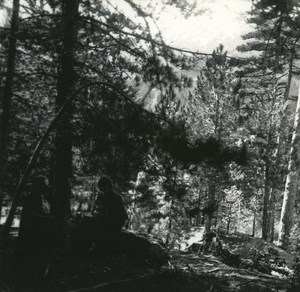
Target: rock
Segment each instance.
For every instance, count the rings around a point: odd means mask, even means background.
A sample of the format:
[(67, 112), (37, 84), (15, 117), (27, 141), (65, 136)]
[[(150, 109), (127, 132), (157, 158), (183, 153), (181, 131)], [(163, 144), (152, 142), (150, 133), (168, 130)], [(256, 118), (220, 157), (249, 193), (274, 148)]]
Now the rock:
[(168, 251), (163, 247), (159, 243), (151, 241), (145, 237), (128, 231), (123, 230), (120, 234), (119, 238), (117, 242), (117, 248), (123, 252), (127, 255), (140, 261), (146, 261), (152, 264), (158, 265), (160, 266), (168, 262), (170, 258)]
[(170, 257), (168, 251), (159, 242), (142, 235), (134, 233), (124, 229), (120, 232), (116, 232), (109, 234), (102, 234), (97, 227), (97, 222), (95, 222), (94, 218), (83, 218), (80, 223), (70, 224), (70, 230), (73, 249), (80, 251), (83, 251), (88, 249), (95, 245), (98, 250), (105, 252), (110, 251), (120, 253), (122, 253), (129, 258), (142, 262), (146, 262), (160, 266), (168, 262)]

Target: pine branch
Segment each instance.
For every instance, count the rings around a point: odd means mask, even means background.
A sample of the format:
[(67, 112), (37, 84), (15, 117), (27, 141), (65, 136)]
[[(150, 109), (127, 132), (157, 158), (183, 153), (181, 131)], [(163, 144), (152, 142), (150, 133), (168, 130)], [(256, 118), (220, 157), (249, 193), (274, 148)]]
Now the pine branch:
[[(90, 17), (83, 17), (82, 15), (81, 20), (90, 21), (97, 25), (103, 26), (109, 29), (122, 34), (134, 37), (138, 39), (143, 40), (151, 44), (154, 44), (160, 47), (165, 48), (183, 53), (186, 53), (197, 56), (213, 56), (213, 54), (211, 53), (206, 53), (191, 51), (193, 50), (182, 49), (168, 45), (164, 43), (160, 42), (157, 41), (152, 38), (143, 36), (142, 35), (131, 32), (127, 32), (118, 28), (114, 27), (103, 22)], [(228, 56), (225, 58), (230, 59), (238, 61), (246, 61), (247, 59)]]
[(43, 15), (28, 16), (30, 17), (21, 18), (19, 21), (20, 24), (25, 21), (29, 21), (35, 19), (43, 18), (47, 17), (52, 18), (61, 17), (61, 15), (53, 14), (41, 14)]

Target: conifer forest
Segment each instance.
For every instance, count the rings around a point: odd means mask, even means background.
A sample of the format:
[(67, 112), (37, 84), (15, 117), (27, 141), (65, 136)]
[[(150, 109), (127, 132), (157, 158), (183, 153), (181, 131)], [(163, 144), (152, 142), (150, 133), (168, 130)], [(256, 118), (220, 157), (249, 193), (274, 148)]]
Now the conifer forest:
[[(300, 291), (300, 0), (0, 0), (0, 292), (127, 292), (171, 292)], [(231, 24), (230, 17), (235, 19), (235, 27)]]

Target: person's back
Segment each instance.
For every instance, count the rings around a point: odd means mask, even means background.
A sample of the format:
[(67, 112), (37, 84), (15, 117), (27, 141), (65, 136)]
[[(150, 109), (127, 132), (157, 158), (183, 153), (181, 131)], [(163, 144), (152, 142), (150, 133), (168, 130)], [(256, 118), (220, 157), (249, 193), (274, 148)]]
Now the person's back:
[(101, 191), (97, 193), (96, 198), (94, 204), (92, 208), (92, 214), (96, 216), (100, 216), (104, 214), (104, 208), (103, 210), (104, 202), (103, 204), (104, 196), (105, 196), (103, 192), (101, 192)]
[(54, 229), (49, 225), (53, 225), (53, 218), (48, 215), (46, 210), (47, 208), (43, 202), (42, 196), (48, 191), (46, 183), (45, 178), (40, 176), (34, 178), (32, 184), (32, 190), (31, 194), (25, 197), (23, 205), (20, 223), (19, 234), (19, 238), (21, 245), (25, 248), (33, 248), (41, 246), (41, 241), (46, 242), (50, 229)]
[(34, 193), (29, 194), (24, 200), (22, 212), (20, 222), (19, 234), (19, 238), (23, 241), (27, 240), (28, 239), (33, 238), (38, 231), (40, 222), (37, 218), (44, 215), (42, 205), (42, 201), (38, 194)]
[(101, 225), (103, 226), (104, 232), (109, 233), (119, 232), (122, 228), (128, 218), (127, 213), (123, 205), (121, 196), (116, 193), (112, 190), (112, 182), (108, 177), (104, 176), (99, 180), (98, 185), (100, 191), (104, 193), (104, 195), (101, 199), (101, 203), (99, 207), (101, 211), (99, 215), (99, 221), (101, 221)]
[(120, 231), (128, 218), (127, 213), (123, 205), (122, 199), (121, 196), (114, 192), (114, 191), (111, 190), (105, 195), (104, 199), (105, 213), (106, 211), (105, 218), (106, 228), (109, 230), (116, 231)]

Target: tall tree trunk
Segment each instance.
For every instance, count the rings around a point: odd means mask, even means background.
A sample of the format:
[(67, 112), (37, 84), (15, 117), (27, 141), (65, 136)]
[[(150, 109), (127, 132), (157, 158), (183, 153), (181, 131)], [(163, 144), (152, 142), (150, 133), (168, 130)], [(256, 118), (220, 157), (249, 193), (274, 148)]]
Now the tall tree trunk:
[(252, 237), (255, 237), (256, 221), (256, 218), (257, 214), (256, 213), (256, 209), (254, 209), (253, 219), (252, 228)]
[[(270, 158), (268, 162), (269, 174), (266, 178), (265, 184), (269, 186), (265, 188), (265, 191), (263, 215), (262, 238), (271, 242), (273, 242), (274, 238), (275, 207), (275, 190), (278, 184), (276, 177), (278, 163), (280, 158), (279, 153), (285, 136), (285, 132), (287, 121), (288, 108), (289, 107), (285, 106), (281, 119), (279, 129), (279, 133), (277, 139), (277, 145), (273, 155)], [(294, 55), (295, 53), (293, 48), (291, 51), (289, 62), (288, 76), (287, 85), (284, 94), (284, 102), (287, 103), (289, 97), (292, 77), (293, 75), (292, 71), (293, 67)]]
[(232, 210), (231, 210), (232, 208), (231, 204), (228, 212), (228, 216), (226, 230), (229, 231), (230, 231), (231, 216)]
[[(279, 129), (280, 133), (277, 140), (278, 143), (273, 155), (267, 158), (266, 167), (265, 189), (264, 198), (263, 216), (262, 223), (262, 238), (268, 241), (273, 242), (274, 238), (274, 218), (275, 214), (274, 210), (275, 204), (275, 193), (276, 181), (274, 178), (276, 174), (278, 162), (278, 155), (282, 142), (284, 132), (281, 130), (283, 125), (285, 123), (285, 119), (282, 119), (280, 125)], [(279, 72), (280, 59), (282, 43), (281, 39), (282, 31), (283, 18), (284, 16), (281, 10), (276, 30), (276, 37), (275, 62), (274, 73), (275, 75)], [(288, 76), (288, 80), (286, 89), (284, 95), (284, 101), (287, 101), (289, 91), (291, 83), (292, 71), (293, 59), (293, 55), (291, 54), (289, 63)], [(268, 140), (268, 146), (272, 141), (272, 129), (270, 129)], [(285, 117), (285, 111), (283, 115)]]
[[(61, 224), (62, 230), (62, 236), (63, 234), (65, 224), (70, 212), (70, 200), (71, 190), (70, 181), (72, 173), (72, 140), (71, 117), (72, 109), (69, 107), (58, 122), (56, 130), (56, 158), (54, 180), (54, 203), (51, 212)], [(63, 0), (63, 40), (61, 57), (57, 87), (57, 94), (56, 105), (58, 110), (62, 106), (71, 94), (76, 78), (74, 67), (74, 59), (79, 17), (79, 0)]]
[[(205, 233), (207, 233), (211, 231), (211, 227), (212, 223), (213, 212), (212, 212), (205, 214)], [(208, 205), (216, 203), (215, 202), (215, 186), (216, 185), (212, 184), (209, 186), (208, 201)]]
[[(201, 198), (201, 190), (199, 187), (198, 197), (197, 204), (197, 208), (200, 210)], [(196, 220), (196, 226), (200, 226), (201, 222), (201, 220), (200, 211), (197, 213)], [(201, 182), (200, 180), (200, 184), (201, 186)]]
[(1, 129), (0, 133), (1, 137), (0, 141), (0, 162), (2, 163), (6, 160), (8, 140), (9, 127), (9, 123), (11, 118), (11, 106), (13, 81), (15, 69), (16, 51), (17, 34), (18, 30), (19, 22), (19, 0), (13, 0), (13, 9), (11, 21), (11, 25), (9, 41), (9, 47), (7, 63), (6, 70), (6, 78), (4, 87), (4, 91), (2, 105)]
[(236, 226), (236, 230), (238, 233), (240, 229), (238, 228), (241, 221), (241, 200), (239, 197), (238, 206), (238, 214), (237, 218), (238, 217)]
[(274, 70), (275, 74), (278, 73), (279, 64), (280, 62), (280, 58), (282, 47), (282, 39), (281, 41), (282, 33), (282, 27), (284, 14), (281, 10), (277, 25), (276, 31), (276, 35), (275, 58), (275, 66)]
[(269, 225), (270, 229), (269, 234), (269, 241), (272, 243), (274, 241), (274, 237), (275, 213), (275, 204), (276, 206), (275, 197), (275, 191), (276, 190), (272, 189), (270, 191), (270, 212)]
[(172, 220), (174, 204), (174, 200), (172, 198), (171, 202), (169, 216), (168, 226), (168, 230), (165, 242), (166, 246), (169, 246), (171, 237), (172, 230), (173, 226), (173, 222)]
[[(8, 56), (6, 68), (6, 77), (4, 86), (3, 90), (3, 94), (0, 94), (2, 101), (2, 112), (0, 124), (0, 185), (3, 186), (3, 182), (7, 157), (7, 153), (9, 130), (11, 118), (11, 103), (13, 91), (13, 81), (15, 70), (16, 51), (17, 35), (19, 23), (19, 9), (20, 5), (19, 0), (14, 0), (13, 3), (10, 32)], [(0, 190), (0, 214), (1, 214), (4, 197), (3, 190)], [(2, 90), (1, 86), (0, 90)]]
[[(274, 196), (274, 177), (276, 174), (277, 157), (267, 155), (265, 162), (265, 183), (264, 192), (263, 205), (262, 228), (262, 239), (272, 242), (273, 240), (273, 235), (274, 223), (273, 225), (274, 217), (274, 213), (272, 208), (274, 204), (275, 197)], [(270, 127), (268, 135), (267, 153), (272, 153), (272, 145), (274, 140), (273, 133), (274, 131), (272, 127)], [(277, 149), (274, 151), (277, 152)]]
[(299, 233), (300, 221), (300, 204), (298, 186), (299, 188), (300, 166), (300, 99), (300, 88), (299, 86), (298, 98), (294, 122), (294, 130), (292, 138), (290, 154), (289, 159), (288, 169), (288, 173), (286, 179), (285, 189), (279, 227), (279, 240), (282, 247), (288, 249), (293, 250), (295, 243), (295, 236), (297, 236), (296, 232)]
[(269, 169), (270, 167), (268, 158), (266, 158), (265, 171), (265, 185), (264, 189), (263, 206), (262, 226), (262, 239), (267, 240), (269, 240), (269, 238), (270, 232), (269, 234), (270, 228), (270, 207), (269, 202), (270, 204), (270, 199), (269, 176)]
[(220, 101), (219, 94), (215, 93), (215, 99), (216, 97), (215, 106), (215, 136), (218, 138), (220, 138)]

